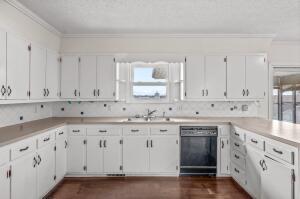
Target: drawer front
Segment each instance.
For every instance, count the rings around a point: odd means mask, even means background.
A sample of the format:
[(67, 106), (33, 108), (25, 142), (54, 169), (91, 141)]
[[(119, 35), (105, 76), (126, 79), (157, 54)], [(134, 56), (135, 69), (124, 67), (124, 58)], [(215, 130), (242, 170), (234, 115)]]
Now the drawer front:
[(179, 133), (179, 128), (178, 126), (174, 126), (170, 125), (171, 126), (165, 125), (163, 126), (154, 126), (150, 128), (150, 131), (151, 135), (178, 135)]
[(56, 129), (55, 133), (56, 131), (56, 140), (65, 139), (67, 136), (67, 128), (66, 127), (63, 127)]
[(236, 140), (244, 142), (245, 140), (245, 133), (243, 129), (237, 127), (233, 127), (231, 131), (231, 134), (232, 138), (236, 139)]
[(148, 135), (149, 133), (149, 128), (145, 126), (125, 126), (123, 129), (123, 134), (126, 135)]
[(85, 136), (86, 134), (86, 130), (83, 126), (79, 126), (73, 125), (68, 127), (68, 131), (69, 135), (74, 136)]
[(114, 126), (102, 125), (100, 126), (96, 126), (88, 127), (87, 130), (87, 135), (101, 135), (105, 136), (114, 135), (121, 135), (122, 133), (122, 128), (119, 126)]
[(246, 184), (245, 171), (246, 170), (244, 170), (240, 167), (237, 165), (233, 163), (231, 166), (231, 173), (233, 178), (240, 183), (242, 184), (240, 185), (244, 185)]
[(28, 140), (24, 140), (17, 143), (12, 146), (11, 151), (11, 160), (14, 160), (27, 154), (34, 152), (36, 149), (36, 139), (30, 139)]
[(264, 151), (264, 140), (258, 136), (255, 135), (251, 133), (252, 134), (246, 134), (246, 143), (260, 150)]
[(233, 150), (236, 150), (243, 154), (246, 154), (246, 150), (244, 145), (243, 142), (233, 139), (231, 141), (231, 146)]
[(245, 157), (242, 153), (238, 152), (240, 151), (232, 150), (231, 155), (231, 159), (232, 161), (243, 169), (245, 169), (246, 163)]
[(38, 148), (41, 148), (53, 142), (54, 140), (55, 142), (55, 135), (56, 131), (54, 130), (49, 132), (48, 132), (41, 134), (43, 135), (38, 136), (37, 144)]
[(4, 147), (0, 148), (0, 166), (5, 164), (9, 162), (9, 152), (10, 152), (8, 147)]
[(281, 146), (276, 146), (270, 143), (266, 142), (266, 152), (285, 161), (291, 164), (294, 164), (294, 152)]

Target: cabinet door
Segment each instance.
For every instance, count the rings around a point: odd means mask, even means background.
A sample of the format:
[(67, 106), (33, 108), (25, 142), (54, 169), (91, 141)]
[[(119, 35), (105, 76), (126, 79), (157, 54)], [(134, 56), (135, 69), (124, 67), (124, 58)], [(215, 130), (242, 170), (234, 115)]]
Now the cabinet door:
[(123, 138), (123, 170), (124, 172), (133, 173), (137, 173), (148, 172), (149, 170), (149, 141), (147, 137), (137, 136), (128, 136)]
[(100, 99), (107, 100), (114, 100), (115, 98), (115, 87), (116, 81), (115, 68), (116, 68), (113, 56), (98, 56), (97, 59), (97, 87), (99, 90), (99, 94), (98, 98)]
[[(81, 56), (80, 59), (81, 59), (79, 69), (80, 67), (80, 74), (79, 72), (80, 80), (80, 98), (85, 99), (91, 99), (96, 98), (97, 90), (96, 91), (97, 83), (97, 79), (96, 81), (97, 73), (97, 57), (95, 56)], [(108, 75), (110, 74), (106, 74), (104, 75)]]
[(9, 169), (10, 171), (10, 167), (9, 165), (5, 165), (0, 167), (0, 188), (1, 186), (0, 197), (2, 199), (9, 199), (10, 197), (10, 179), (8, 175)]
[(56, 180), (57, 182), (61, 180), (65, 176), (67, 168), (67, 140), (65, 139), (60, 139), (56, 141), (56, 161)]
[(90, 173), (99, 173), (103, 172), (103, 149), (104, 145), (103, 143), (104, 141), (102, 137), (96, 136), (88, 136), (87, 139), (87, 172)]
[(54, 99), (58, 98), (59, 79), (59, 55), (57, 52), (47, 49), (47, 54), (46, 73), (46, 80), (47, 98), (50, 99)]
[(0, 99), (5, 99), (6, 97), (6, 32), (0, 29), (0, 91), (1, 91), (0, 95)]
[(31, 47), (30, 71), (30, 93), (31, 91), (30, 98), (33, 99), (42, 99), (46, 97), (46, 82), (45, 78), (46, 72), (46, 49), (38, 45), (32, 44)]
[(37, 167), (37, 175), (38, 179), (37, 183), (38, 187), (37, 186), (38, 192), (38, 197), (41, 198), (47, 194), (54, 185), (55, 179), (54, 180), (55, 172), (55, 159), (54, 142), (53, 144), (49, 144), (46, 146), (38, 150), (37, 155), (38, 166)]
[(153, 172), (169, 173), (173, 173), (178, 171), (179, 158), (179, 154), (178, 137), (176, 136), (161, 136), (155, 137), (157, 136), (151, 138), (150, 145), (151, 149), (150, 150), (150, 171)]
[(255, 99), (264, 98), (267, 86), (268, 77), (266, 60), (264, 56), (246, 56), (246, 79), (247, 97), (250, 98)]
[(35, 159), (35, 155), (37, 154), (33, 153), (35, 154), (30, 154), (23, 157), (12, 162), (11, 171), (12, 169), (11, 182), (11, 199), (33, 199), (37, 198), (36, 194), (37, 180), (37, 171), (36, 169), (37, 165)]
[(219, 164), (220, 170), (220, 174), (222, 175), (226, 175), (230, 174), (229, 166), (230, 162), (230, 149), (229, 138), (221, 138), (219, 139), (220, 141), (219, 145), (220, 147), (220, 166)]
[(85, 136), (69, 136), (68, 141), (68, 147), (69, 145), (67, 152), (67, 172), (70, 173), (85, 173), (85, 160), (86, 156), (85, 155), (86, 153)]
[(29, 59), (30, 55), (28, 50), (29, 42), (26, 41), (18, 37), (16, 37), (10, 34), (7, 34), (7, 93), (7, 99), (17, 99), (21, 100), (24, 99), (28, 99), (29, 83)]
[(227, 97), (233, 99), (237, 99), (244, 98), (246, 93), (245, 88), (246, 90), (246, 84), (245, 86), (246, 80), (246, 57), (244, 56), (227, 56)]
[(79, 74), (78, 68), (79, 58), (76, 56), (64, 56), (62, 57), (61, 70), (61, 96), (62, 98), (71, 99), (75, 99), (79, 97), (79, 93), (78, 86), (79, 80), (78, 82), (79, 77), (78, 72)]
[(120, 142), (121, 138), (117, 136), (113, 136), (109, 137), (105, 137), (104, 140), (104, 157), (103, 161), (104, 163), (104, 172), (107, 173), (118, 173), (122, 172), (121, 168), (122, 164), (122, 148)]
[(260, 161), (261, 161), (263, 157), (261, 154), (264, 152), (255, 149), (255, 148), (252, 147), (247, 145), (246, 165), (246, 175), (247, 183), (246, 185), (249, 193), (255, 198), (260, 198), (261, 188), (261, 179), (260, 179), (262, 168), (260, 165)]
[(294, 170), (276, 161), (265, 156), (264, 160), (265, 162), (265, 170), (260, 173), (262, 173), (261, 178), (261, 198), (264, 199), (290, 199), (295, 198), (294, 194), (295, 188), (295, 183), (293, 179), (293, 174)]
[(186, 99), (194, 100), (199, 99), (204, 97), (204, 84), (205, 80), (204, 69), (204, 57), (202, 56), (188, 56), (186, 59), (185, 78), (185, 92)]
[(205, 59), (205, 96), (206, 98), (215, 99), (222, 99), (226, 97), (226, 63), (225, 56), (206, 56)]

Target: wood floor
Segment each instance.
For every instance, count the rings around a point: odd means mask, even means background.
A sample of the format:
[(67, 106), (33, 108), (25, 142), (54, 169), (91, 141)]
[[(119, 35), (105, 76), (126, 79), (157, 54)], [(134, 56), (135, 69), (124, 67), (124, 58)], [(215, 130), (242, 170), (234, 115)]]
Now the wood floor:
[(117, 177), (112, 177), (110, 178), (68, 178), (63, 181), (52, 194), (46, 198), (52, 199), (199, 199), (210, 199), (214, 198), (223, 199), (237, 199), (252, 198), (246, 193), (230, 178), (195, 177)]

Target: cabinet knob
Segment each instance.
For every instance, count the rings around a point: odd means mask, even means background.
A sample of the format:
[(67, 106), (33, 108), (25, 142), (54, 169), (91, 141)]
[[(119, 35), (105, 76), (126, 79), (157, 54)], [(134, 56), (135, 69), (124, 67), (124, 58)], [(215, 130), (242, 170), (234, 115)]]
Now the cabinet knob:
[(6, 89), (4, 85), (2, 85), (1, 92), (2, 96), (4, 96), (6, 92)]

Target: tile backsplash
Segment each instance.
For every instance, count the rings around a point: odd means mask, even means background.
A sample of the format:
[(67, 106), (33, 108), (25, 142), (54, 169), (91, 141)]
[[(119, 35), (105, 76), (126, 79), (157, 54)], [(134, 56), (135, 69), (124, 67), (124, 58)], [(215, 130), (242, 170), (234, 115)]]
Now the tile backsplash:
[(58, 116), (88, 117), (107, 116), (133, 116), (139, 114), (145, 114), (148, 109), (155, 110), (159, 111), (155, 115), (162, 116), (164, 111), (166, 116), (234, 116), (257, 116), (258, 112), (259, 102), (183, 102), (168, 104), (143, 104), (119, 102), (61, 102), (53, 104), (53, 115)]
[(55, 102), (51, 103), (16, 104), (10, 105), (0, 105), (0, 127), (11, 125), (54, 116), (61, 117), (99, 117), (122, 116), (134, 116), (138, 114), (145, 114), (148, 109), (159, 111), (155, 115), (162, 116), (164, 111), (166, 116), (209, 116), (230, 116), (235, 117), (239, 116), (243, 117), (252, 116), (258, 116), (258, 110), (260, 106), (260, 102), (181, 102), (169, 104), (143, 104), (119, 102)]
[(39, 119), (47, 118), (52, 116), (52, 103), (35, 103), (31, 104), (16, 104), (4, 105), (0, 105), (0, 127), (26, 122)]

